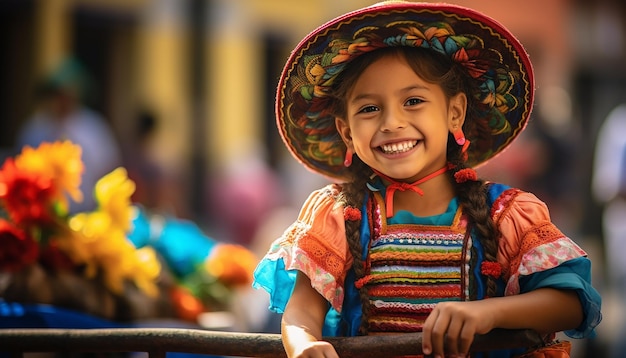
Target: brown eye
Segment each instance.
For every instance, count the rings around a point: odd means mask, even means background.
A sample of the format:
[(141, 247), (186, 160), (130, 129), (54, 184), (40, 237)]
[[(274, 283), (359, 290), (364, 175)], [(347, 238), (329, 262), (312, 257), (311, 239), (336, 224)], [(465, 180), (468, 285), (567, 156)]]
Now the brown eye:
[(424, 101), (418, 98), (409, 98), (405, 103), (406, 106), (414, 106), (424, 102)]
[(362, 108), (358, 113), (369, 113), (379, 111), (379, 108), (375, 106), (371, 105), (370, 105)]

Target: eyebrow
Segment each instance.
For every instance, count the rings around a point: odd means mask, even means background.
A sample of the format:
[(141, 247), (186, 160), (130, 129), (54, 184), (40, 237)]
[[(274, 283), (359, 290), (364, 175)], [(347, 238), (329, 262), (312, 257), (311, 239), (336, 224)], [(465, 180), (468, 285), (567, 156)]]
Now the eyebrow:
[[(415, 90), (428, 90), (428, 87), (421, 85), (417, 84), (415, 85), (411, 85), (406, 87), (399, 90), (398, 93), (404, 93), (409, 92)], [(363, 94), (359, 94), (350, 100), (350, 102), (354, 102), (363, 99), (367, 99), (375, 96), (374, 94), (366, 93), (361, 93)]]

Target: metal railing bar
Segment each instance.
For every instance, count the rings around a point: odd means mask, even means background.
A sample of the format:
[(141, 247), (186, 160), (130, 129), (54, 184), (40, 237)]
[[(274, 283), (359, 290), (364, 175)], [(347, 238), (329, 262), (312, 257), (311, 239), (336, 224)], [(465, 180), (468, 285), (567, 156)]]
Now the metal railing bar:
[[(0, 329), (0, 350), (7, 352), (65, 352), (69, 350), (76, 352), (149, 352), (151, 358), (164, 357), (164, 352), (177, 352), (239, 357), (286, 357), (279, 334), (267, 334), (212, 331), (193, 329), (157, 328), (74, 329), (21, 329)], [(325, 339), (333, 345), (341, 357), (349, 358), (356, 357), (389, 357), (413, 354), (421, 354), (422, 333), (407, 333), (403, 334), (350, 337), (329, 337)], [(472, 353), (503, 349), (535, 346), (541, 343), (539, 335), (531, 330), (509, 330), (497, 329), (485, 335), (477, 335), (471, 348)]]

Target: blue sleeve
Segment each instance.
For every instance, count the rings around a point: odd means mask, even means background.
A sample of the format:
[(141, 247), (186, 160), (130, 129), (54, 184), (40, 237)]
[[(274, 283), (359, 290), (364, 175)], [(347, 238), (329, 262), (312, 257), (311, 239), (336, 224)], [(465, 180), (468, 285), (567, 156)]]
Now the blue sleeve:
[(295, 270), (286, 270), (284, 262), (282, 258), (277, 260), (271, 260), (266, 257), (258, 264), (254, 274), (253, 288), (262, 288), (268, 292), (270, 297), (270, 310), (279, 313), (283, 313), (287, 303), (294, 289), (297, 271)]
[[(297, 274), (297, 270), (286, 270), (283, 259), (275, 260), (264, 258), (257, 267), (254, 273), (254, 280), (252, 284), (254, 288), (262, 288), (268, 292), (270, 297), (270, 302), (269, 309), (274, 312), (279, 313), (284, 313), (285, 307), (293, 292), (294, 287)], [(322, 333), (325, 336), (343, 336), (347, 330), (345, 321), (344, 321), (346, 313), (342, 314), (334, 310), (329, 304), (329, 310), (326, 316)], [(360, 321), (360, 310), (357, 317)], [(352, 309), (352, 316), (356, 315)], [(353, 277), (348, 279), (354, 281)]]
[(580, 257), (565, 262), (557, 267), (520, 278), (520, 292), (523, 293), (537, 289), (547, 287), (559, 289), (568, 289), (576, 291), (580, 300), (583, 311), (584, 319), (580, 326), (575, 329), (563, 332), (571, 338), (587, 338), (596, 336), (595, 328), (600, 322), (602, 318), (601, 311), (601, 298), (599, 294), (591, 284), (591, 261), (586, 257)]

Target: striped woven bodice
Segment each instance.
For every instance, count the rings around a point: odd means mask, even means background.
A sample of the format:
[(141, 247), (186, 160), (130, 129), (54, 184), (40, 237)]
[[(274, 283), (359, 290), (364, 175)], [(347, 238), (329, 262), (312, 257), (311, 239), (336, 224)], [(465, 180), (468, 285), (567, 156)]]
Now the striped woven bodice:
[(369, 323), (369, 332), (410, 332), (421, 331), (424, 321), (438, 302), (466, 300), (469, 295), (467, 291), (468, 265), (471, 245), (466, 234), (466, 224), (461, 215), (461, 209), (458, 209), (451, 226), (439, 226), (404, 224), (388, 226), (380, 210), (374, 210), (371, 218), (373, 225), (369, 254), (367, 258), (367, 275), (357, 282), (357, 287), (365, 287), (370, 300)]

